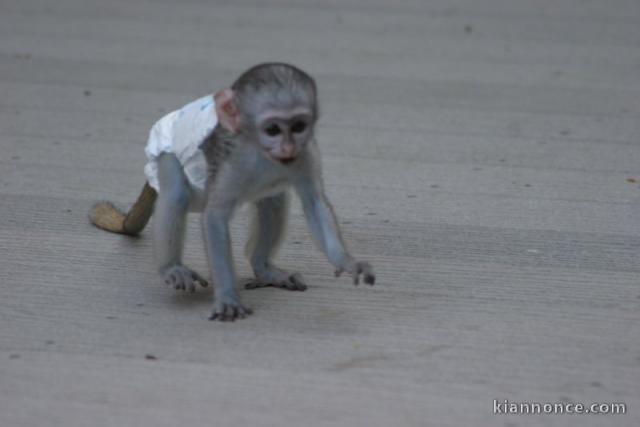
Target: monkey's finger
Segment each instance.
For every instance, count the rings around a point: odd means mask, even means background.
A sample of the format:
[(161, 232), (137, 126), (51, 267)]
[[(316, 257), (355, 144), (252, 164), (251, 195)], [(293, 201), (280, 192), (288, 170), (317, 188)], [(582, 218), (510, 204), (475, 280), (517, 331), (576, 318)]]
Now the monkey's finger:
[(362, 262), (361, 267), (361, 271), (362, 273), (364, 278), (364, 282), (372, 286), (375, 282), (375, 275), (372, 268), (369, 263), (365, 262)]
[(358, 285), (359, 283), (360, 275), (362, 274), (363, 270), (363, 268), (361, 264), (359, 262), (356, 266), (356, 270), (354, 274), (353, 275), (353, 279), (354, 285)]
[(307, 286), (302, 278), (301, 274), (295, 273), (290, 277), (291, 283), (292, 281), (295, 286), (294, 290), (303, 291), (307, 289)]
[(228, 304), (225, 304), (224, 309), (223, 320), (226, 321), (234, 321), (235, 317), (234, 313), (236, 308)]
[(233, 321), (234, 321), (238, 318), (237, 313), (238, 309), (237, 306), (228, 305), (228, 320)]
[(256, 279), (257, 280), (251, 280), (246, 283), (245, 284), (245, 289), (255, 289), (269, 286), (273, 286), (272, 285), (271, 283), (265, 283), (260, 281)]
[(253, 310), (249, 308), (242, 305), (236, 305), (224, 304), (220, 307), (216, 307), (213, 312), (209, 318), (209, 320), (215, 321), (214, 320), (226, 322), (227, 321), (235, 321), (235, 319), (240, 319), (244, 318), (249, 315), (253, 314)]
[(295, 279), (293, 275), (291, 275), (288, 277), (280, 283), (280, 286), (288, 290), (290, 290), (294, 291), (298, 289), (298, 284)]
[(296, 286), (294, 281), (290, 277), (276, 284), (274, 284), (274, 287), (278, 287), (283, 288), (289, 290), (295, 290)]
[(227, 316), (226, 311), (227, 307), (225, 303), (219, 310), (218, 320), (221, 321), (225, 321), (227, 320)]
[(228, 320), (230, 320), (222, 313), (218, 312), (214, 312), (209, 318), (209, 320), (213, 321), (217, 321), (224, 322)]
[(186, 291), (195, 292), (195, 286), (193, 282), (193, 280), (188, 272), (189, 271), (181, 271), (180, 274), (181, 288)]
[(191, 276), (188, 272), (185, 271), (180, 273), (181, 288), (190, 292), (195, 292), (195, 285), (193, 280)]
[(238, 318), (244, 318), (249, 315), (253, 314), (253, 311), (249, 308), (243, 305), (238, 305), (237, 308)]
[(207, 287), (208, 285), (208, 281), (204, 279), (201, 275), (194, 271), (192, 271), (191, 274), (193, 280), (199, 282), (202, 287)]
[(375, 284), (375, 275), (369, 272), (366, 272), (364, 276), (364, 281), (366, 284), (373, 285)]
[(226, 306), (225, 306), (214, 309), (212, 314), (209, 318), (209, 320), (226, 321), (227, 319), (226, 320), (225, 310)]
[(171, 273), (170, 278), (171, 285), (177, 290), (184, 288), (182, 287), (180, 278), (177, 273), (173, 272), (175, 273)]

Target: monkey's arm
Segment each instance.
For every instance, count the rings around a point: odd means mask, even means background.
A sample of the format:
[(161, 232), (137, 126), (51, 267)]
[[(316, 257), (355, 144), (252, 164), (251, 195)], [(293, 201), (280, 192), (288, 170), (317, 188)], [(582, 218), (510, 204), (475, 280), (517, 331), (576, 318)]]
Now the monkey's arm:
[(215, 201), (209, 200), (203, 216), (204, 233), (210, 267), (215, 290), (214, 309), (209, 319), (225, 321), (245, 317), (253, 312), (241, 304), (236, 291), (236, 277), (234, 272), (230, 238), (229, 223), (233, 209), (231, 204), (217, 205)]
[(311, 232), (330, 262), (336, 269), (335, 273), (337, 277), (345, 271), (352, 275), (354, 284), (358, 284), (360, 275), (363, 275), (365, 283), (373, 285), (375, 281), (375, 275), (372, 268), (368, 262), (355, 260), (347, 250), (342, 238), (334, 212), (324, 192), (319, 178), (309, 176), (299, 180), (296, 186), (297, 192), (302, 202), (303, 209)]

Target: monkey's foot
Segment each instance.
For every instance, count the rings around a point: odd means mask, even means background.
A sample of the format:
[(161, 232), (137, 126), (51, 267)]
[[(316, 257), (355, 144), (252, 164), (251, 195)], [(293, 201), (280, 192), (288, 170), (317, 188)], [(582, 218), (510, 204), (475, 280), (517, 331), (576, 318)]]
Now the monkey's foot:
[(286, 271), (275, 268), (272, 268), (262, 273), (256, 274), (256, 278), (245, 284), (245, 289), (255, 289), (265, 287), (275, 287), (295, 291), (303, 291), (307, 289), (307, 286), (302, 277), (299, 273), (290, 273)]
[(237, 298), (238, 297), (216, 297), (214, 304), (214, 310), (208, 320), (229, 321), (235, 321), (236, 319), (243, 318), (253, 313), (251, 309), (241, 304)]
[(174, 266), (167, 268), (161, 275), (166, 284), (178, 290), (187, 290), (191, 292), (195, 292), (196, 286), (196, 282), (204, 287), (208, 286), (208, 282), (197, 273), (182, 265), (174, 265)]

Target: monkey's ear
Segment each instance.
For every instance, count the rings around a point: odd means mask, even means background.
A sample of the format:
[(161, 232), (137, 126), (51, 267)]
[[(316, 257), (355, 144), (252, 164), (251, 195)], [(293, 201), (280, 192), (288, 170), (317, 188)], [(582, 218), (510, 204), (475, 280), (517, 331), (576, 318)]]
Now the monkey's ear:
[(233, 90), (229, 89), (223, 89), (215, 94), (214, 96), (216, 107), (216, 113), (218, 117), (218, 120), (222, 126), (232, 133), (237, 133), (240, 127), (240, 115), (235, 99)]

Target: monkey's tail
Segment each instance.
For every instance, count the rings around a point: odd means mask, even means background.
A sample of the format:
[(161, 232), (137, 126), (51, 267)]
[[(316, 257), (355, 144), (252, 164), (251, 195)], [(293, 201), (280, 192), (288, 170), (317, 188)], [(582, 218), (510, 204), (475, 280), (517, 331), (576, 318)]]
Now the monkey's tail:
[(134, 236), (143, 230), (150, 218), (153, 212), (153, 207), (158, 193), (146, 183), (137, 200), (131, 208), (126, 214), (111, 203), (107, 201), (99, 202), (92, 207), (89, 213), (89, 219), (97, 227), (110, 232)]

